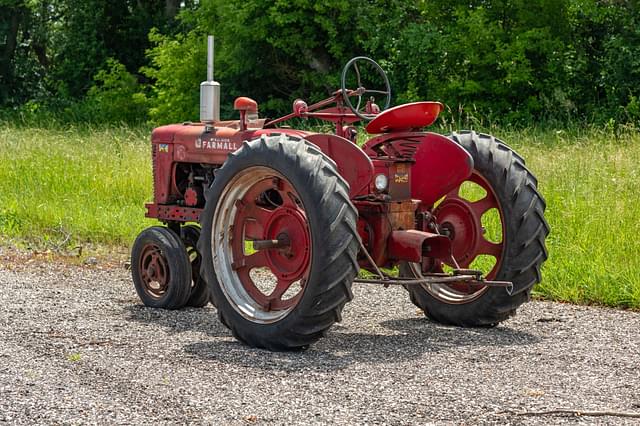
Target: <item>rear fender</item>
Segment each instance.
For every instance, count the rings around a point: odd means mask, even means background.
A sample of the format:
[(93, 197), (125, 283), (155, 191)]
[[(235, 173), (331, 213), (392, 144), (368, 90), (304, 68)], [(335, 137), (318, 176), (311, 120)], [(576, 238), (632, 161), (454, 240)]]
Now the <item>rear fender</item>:
[(462, 147), (447, 137), (433, 133), (426, 133), (418, 139), (422, 140), (413, 157), (415, 161), (411, 171), (411, 194), (412, 198), (420, 200), (424, 206), (430, 207), (438, 200), (466, 180), (471, 175), (474, 165), (472, 156)]
[(336, 164), (340, 175), (349, 183), (350, 189), (350, 197), (355, 196), (367, 188), (373, 177), (374, 169), (371, 159), (356, 145), (352, 142), (344, 138), (335, 135), (325, 134), (313, 134), (304, 136), (304, 139), (318, 146), (322, 152), (331, 158)]

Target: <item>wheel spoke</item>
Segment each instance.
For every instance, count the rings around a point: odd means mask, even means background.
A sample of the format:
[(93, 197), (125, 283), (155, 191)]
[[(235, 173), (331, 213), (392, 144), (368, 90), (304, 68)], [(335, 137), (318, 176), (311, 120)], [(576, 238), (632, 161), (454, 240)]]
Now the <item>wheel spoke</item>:
[(257, 222), (261, 223), (265, 223), (270, 217), (273, 211), (253, 204), (246, 207), (245, 214), (245, 219), (252, 219)]
[(244, 283), (243, 287), (252, 300), (265, 310), (269, 310), (270, 304), (269, 298), (256, 286), (250, 274), (250, 271), (247, 267), (242, 269), (237, 272), (242, 278)]
[(491, 193), (491, 188), (482, 177), (478, 174), (474, 172), (468, 179), (470, 181), (476, 184), (482, 188), (488, 193)]
[(358, 89), (361, 87), (362, 87), (361, 78), (360, 72), (358, 66), (356, 62), (354, 62), (354, 69), (357, 77)]
[(276, 287), (274, 288), (273, 292), (269, 295), (269, 299), (273, 301), (279, 301), (293, 283), (293, 281), (284, 279), (282, 278), (278, 278)]
[(245, 206), (241, 219), (244, 226), (244, 237), (247, 239), (263, 239), (264, 230), (263, 226), (268, 220), (272, 213), (272, 211), (253, 204)]
[(366, 93), (374, 93), (388, 95), (389, 93), (388, 91), (376, 90), (372, 89), (368, 89), (367, 88)]
[(477, 216), (478, 219), (480, 219), (484, 213), (493, 208), (497, 207), (497, 204), (493, 196), (487, 195), (486, 197), (478, 201), (469, 204), (469, 206)]
[(246, 269), (248, 271), (254, 268), (267, 266), (268, 264), (266, 253), (265, 251), (259, 251), (255, 253), (248, 256), (244, 256), (237, 260), (233, 262), (232, 267), (236, 270)]
[(492, 256), (498, 259), (500, 258), (502, 253), (503, 247), (503, 243), (494, 243), (487, 240), (483, 238), (479, 244), (478, 250), (478, 254), (483, 254)]
[(460, 199), (459, 193), (460, 189), (460, 185), (458, 186), (457, 186), (448, 192), (445, 196), (446, 198), (444, 199)]
[(300, 207), (295, 200), (298, 198), (296, 194), (297, 194), (293, 187), (288, 183), (282, 183), (280, 186), (279, 192), (283, 201), (282, 207), (286, 207), (294, 209), (300, 209)]
[(283, 202), (282, 206), (279, 207), (281, 208), (283, 207), (297, 209), (298, 207), (297, 203), (294, 200), (290, 195), (291, 194), (287, 191), (282, 191), (281, 194)]

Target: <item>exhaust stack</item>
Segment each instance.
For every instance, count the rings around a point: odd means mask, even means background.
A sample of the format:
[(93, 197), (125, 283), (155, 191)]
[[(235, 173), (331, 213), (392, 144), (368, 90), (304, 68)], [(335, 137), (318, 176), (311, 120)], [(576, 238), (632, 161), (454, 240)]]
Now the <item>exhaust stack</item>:
[(207, 75), (207, 81), (202, 82), (200, 86), (200, 121), (204, 123), (211, 124), (220, 120), (220, 84), (213, 80), (214, 62), (214, 37), (210, 35), (208, 36)]

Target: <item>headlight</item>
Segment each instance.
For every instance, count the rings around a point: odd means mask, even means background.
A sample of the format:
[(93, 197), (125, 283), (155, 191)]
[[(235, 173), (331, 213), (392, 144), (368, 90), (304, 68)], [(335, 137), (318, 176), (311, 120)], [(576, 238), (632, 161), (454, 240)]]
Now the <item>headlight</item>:
[(386, 175), (382, 174), (378, 174), (375, 178), (374, 183), (376, 190), (380, 192), (384, 191), (387, 187), (388, 183), (388, 179)]

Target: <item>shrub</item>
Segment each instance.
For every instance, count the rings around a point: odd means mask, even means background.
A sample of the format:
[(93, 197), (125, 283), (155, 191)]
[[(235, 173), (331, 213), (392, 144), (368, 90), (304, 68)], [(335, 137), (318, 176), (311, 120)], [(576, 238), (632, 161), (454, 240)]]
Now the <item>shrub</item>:
[(124, 65), (112, 58), (107, 60), (105, 68), (99, 71), (94, 77), (95, 83), (90, 89), (84, 102), (84, 106), (89, 114), (95, 116), (91, 121), (122, 122), (133, 123), (147, 121), (147, 100), (138, 83), (136, 77), (127, 71)]

